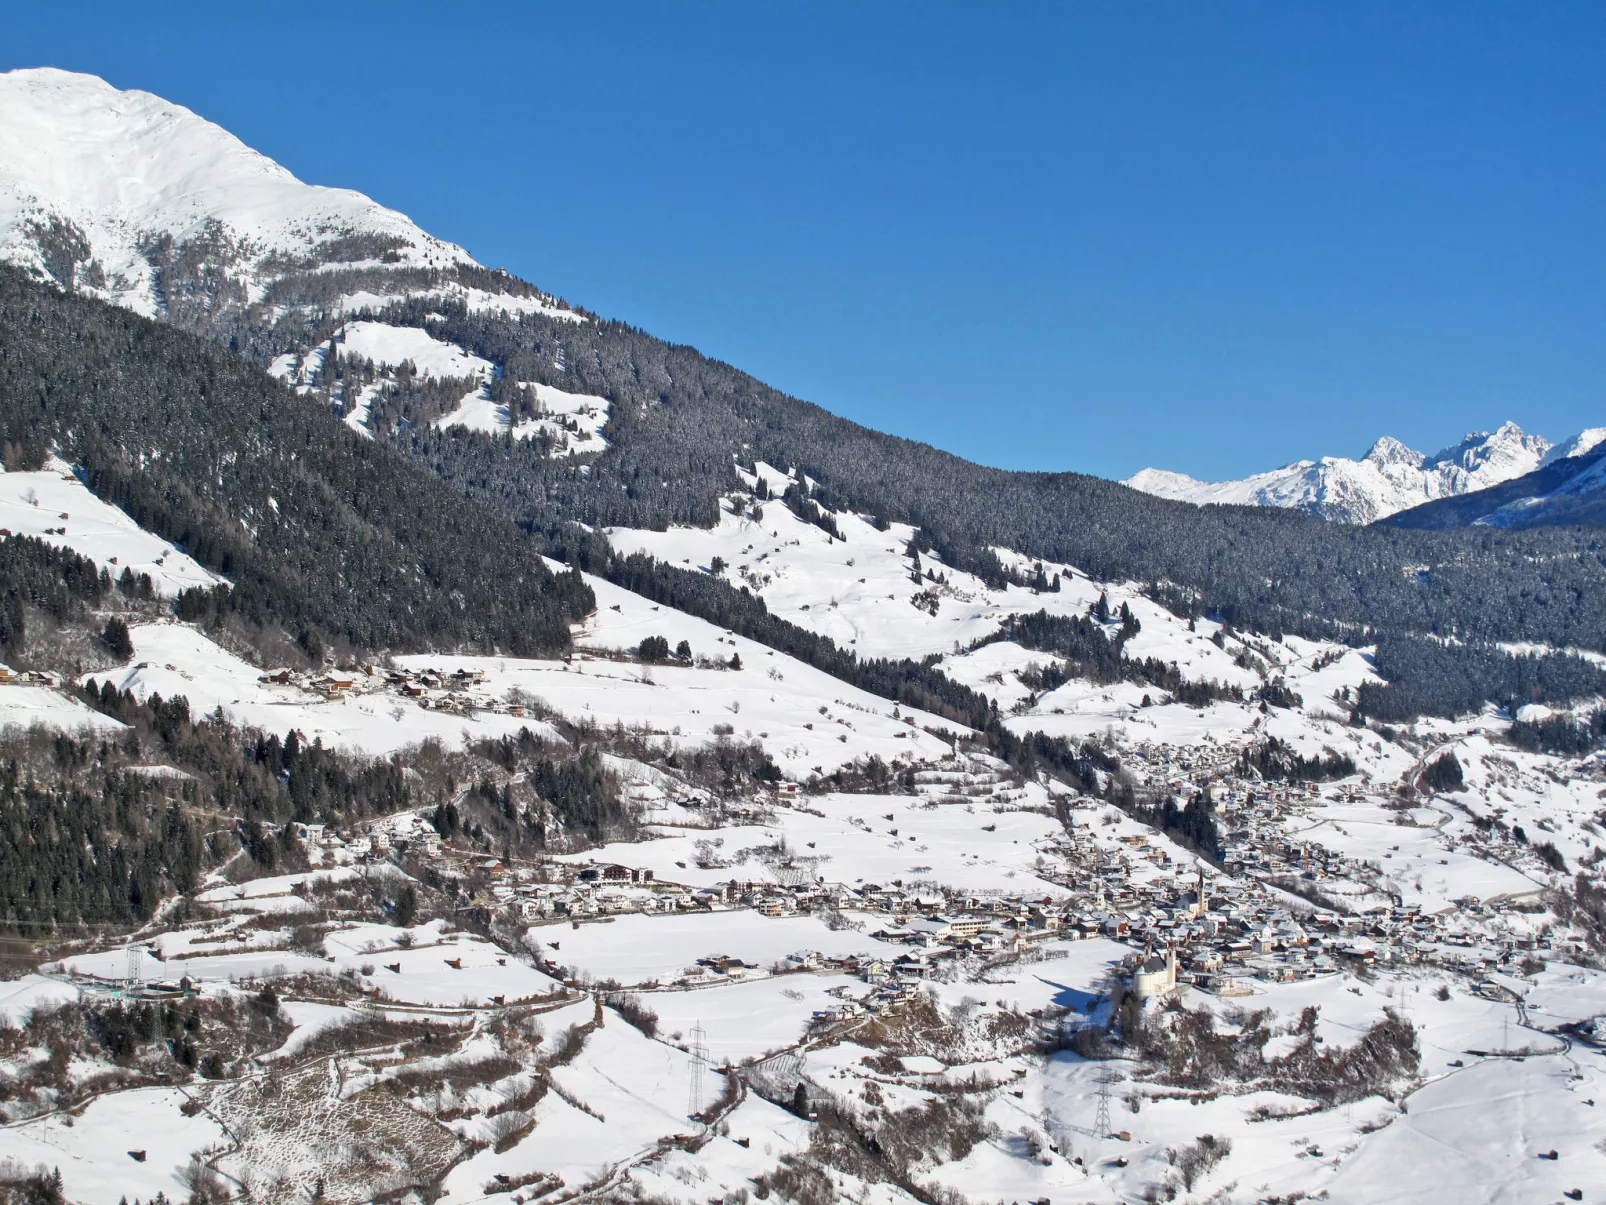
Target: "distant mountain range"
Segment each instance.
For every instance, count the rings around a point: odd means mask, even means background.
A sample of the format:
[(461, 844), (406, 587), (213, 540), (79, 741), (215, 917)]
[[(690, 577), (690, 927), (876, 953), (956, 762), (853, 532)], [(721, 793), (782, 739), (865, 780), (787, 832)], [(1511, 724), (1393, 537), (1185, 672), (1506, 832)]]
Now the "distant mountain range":
[(1553, 449), (1536, 470), (1500, 484), (1456, 497), (1445, 497), (1399, 513), (1383, 521), (1390, 526), (1421, 529), (1442, 529), (1474, 525), (1513, 528), (1585, 523), (1606, 524), (1606, 428), (1596, 428), (1581, 433)]
[(1471, 494), (1521, 478), (1548, 464), (1585, 453), (1606, 438), (1606, 428), (1589, 429), (1555, 445), (1508, 422), (1493, 432), (1471, 432), (1460, 442), (1429, 457), (1390, 437), (1383, 437), (1359, 460), (1337, 457), (1301, 461), (1239, 480), (1207, 482), (1164, 470), (1147, 467), (1123, 483), (1156, 496), (1199, 504), (1252, 505), (1295, 509), (1340, 522), (1366, 524), (1442, 499)]

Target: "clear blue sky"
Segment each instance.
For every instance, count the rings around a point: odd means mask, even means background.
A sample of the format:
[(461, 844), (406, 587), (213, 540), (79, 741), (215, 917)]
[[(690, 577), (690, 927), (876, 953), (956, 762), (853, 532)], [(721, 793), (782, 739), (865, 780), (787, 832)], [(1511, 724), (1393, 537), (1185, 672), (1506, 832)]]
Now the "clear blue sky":
[(1223, 478), (1322, 453), (1358, 455), (1383, 432), (1429, 450), (1508, 418), (1555, 438), (1606, 421), (1606, 10), (1599, 3), (1142, 3), (1013, 5), (712, 3), (582, 4), (0, 5), (0, 66), (55, 64), (158, 93), (219, 122), (308, 181), (359, 188), (475, 254), (586, 306), (735, 363), (777, 386), (866, 423), (999, 465), (1126, 475), (1148, 463)]

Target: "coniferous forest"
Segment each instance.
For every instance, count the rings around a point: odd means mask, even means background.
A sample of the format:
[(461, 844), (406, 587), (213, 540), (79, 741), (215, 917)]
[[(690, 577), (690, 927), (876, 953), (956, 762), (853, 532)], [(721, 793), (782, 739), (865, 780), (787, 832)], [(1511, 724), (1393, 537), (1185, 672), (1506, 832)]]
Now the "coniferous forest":
[(568, 645), (568, 624), (592, 610), (595, 600), (576, 576), (552, 573), (524, 533), (393, 451), (352, 435), (326, 408), (301, 398), (224, 348), (132, 314), (32, 283), (12, 269), (0, 269), (0, 430), (26, 460), (38, 465), (52, 448), (82, 470), (92, 490), (232, 582), (234, 587), (190, 606), (372, 649), (475, 648), (529, 653), (550, 652)]

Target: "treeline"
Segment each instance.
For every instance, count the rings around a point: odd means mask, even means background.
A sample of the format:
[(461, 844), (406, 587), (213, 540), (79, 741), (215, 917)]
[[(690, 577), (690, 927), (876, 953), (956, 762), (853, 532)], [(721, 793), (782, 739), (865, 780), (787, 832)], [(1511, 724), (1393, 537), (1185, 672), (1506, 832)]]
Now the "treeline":
[[(10, 654), (21, 648), (26, 638), (27, 611), (39, 610), (58, 623), (80, 616), (86, 608), (98, 607), (103, 597), (114, 588), (111, 574), (70, 550), (56, 548), (36, 538), (12, 535), (0, 538), (0, 649)], [(131, 575), (124, 571), (131, 589), (138, 590)]]
[[(139, 700), (107, 684), (82, 690), (83, 700), (129, 728), (93, 738), (34, 732), (0, 745), (0, 929), (35, 936), (53, 929), (141, 924), (164, 897), (193, 888), (203, 871), (243, 849), (266, 871), (293, 860), (295, 844), (286, 827), (293, 821), (337, 824), (409, 806), (412, 801), (398, 760), (369, 761), (304, 742), (293, 732), (284, 737), (245, 732), (214, 720), (196, 721), (185, 698)], [(174, 767), (186, 777), (159, 777), (138, 769), (152, 763)]]
[(1385, 683), (1363, 683), (1356, 692), (1355, 710), (1361, 715), (1387, 723), (1404, 722), (1423, 714), (1452, 717), (1478, 711), (1488, 702), (1514, 710), (1526, 703), (1564, 704), (1574, 699), (1606, 695), (1606, 670), (1572, 654), (1513, 655), (1493, 646), (1444, 642), (1388, 635), (1378, 639), (1375, 665)]
[[(1113, 617), (1102, 595), (1091, 614), (1066, 616), (1040, 612), (1006, 617), (995, 634), (978, 642), (976, 647), (1006, 640), (1065, 659), (1061, 662), (1038, 667), (1022, 676), (1022, 682), (1037, 693), (1049, 692), (1072, 680), (1085, 679), (1104, 684), (1125, 681), (1152, 686), (1171, 695), (1176, 702), (1199, 707), (1218, 700), (1244, 701), (1241, 689), (1215, 681), (1188, 680), (1177, 666), (1154, 657), (1138, 659), (1124, 657), (1124, 646), (1141, 628), (1125, 602)], [(1121, 624), (1112, 634), (1106, 626), (1106, 621), (1119, 617)]]
[(1213, 862), (1219, 862), (1221, 858), (1220, 833), (1205, 795), (1195, 795), (1186, 805), (1179, 806), (1175, 798), (1168, 797), (1155, 806), (1136, 806), (1129, 810), (1134, 817), (1156, 828), (1181, 845), (1205, 856)]
[(564, 832), (594, 844), (631, 834), (633, 817), (621, 799), (617, 777), (609, 772), (595, 748), (557, 755), (527, 730), (517, 742), (504, 742), (517, 749), (511, 763), (525, 768), (524, 784), (501, 783), (482, 778), (465, 793), (460, 804), (442, 801), (431, 819), (438, 832), (448, 838), (463, 834), (512, 855), (544, 850), (548, 846), (547, 809)]
[(167, 700), (156, 694), (143, 701), (107, 682), (83, 688), (82, 697), (99, 711), (132, 727), (132, 745), (125, 736), (122, 747), (140, 751), (192, 774), (207, 787), (211, 806), (240, 822), (283, 826), (289, 822), (343, 824), (369, 815), (386, 814), (409, 806), (411, 798), (399, 758), (370, 759), (353, 756), (304, 739), (293, 729), (283, 737), (240, 729), (216, 720), (198, 720), (191, 716), (188, 700), (179, 695)]
[(111, 307), (35, 284), (11, 268), (0, 269), (0, 436), (39, 456), (52, 444), (83, 469), (92, 490), (233, 583), (216, 608), (253, 624), (282, 626), (294, 636), (309, 631), (368, 649), (482, 648), (517, 654), (549, 653), (568, 644), (568, 625), (593, 609), (594, 599), (577, 576), (552, 575), (522, 532), (388, 448), (351, 433), (329, 410), (290, 391), (238, 357), (197, 338)]
[(732, 464), (759, 459), (818, 479), (816, 501), (918, 526), (950, 566), (967, 567), (995, 545), (1080, 568), (1097, 578), (1170, 583), (1173, 604), (1263, 632), (1345, 637), (1367, 628), (1487, 641), (1526, 639), (1596, 648), (1606, 644), (1606, 548), (1592, 528), (1514, 532), (1485, 528), (1443, 533), (1348, 527), (1290, 511), (1244, 507), (1198, 507), (1159, 499), (1081, 474), (1013, 473), (981, 467), (921, 444), (873, 432), (769, 388), (731, 367), (621, 324), (477, 313), (431, 298), (396, 305), (384, 318), (420, 327), (431, 310), (445, 315), (430, 331), (506, 367), (508, 375), (612, 400), (608, 450), (585, 464), (543, 460), (490, 437), (410, 431), (405, 440), (439, 472), (523, 522), (541, 526), (557, 513), (593, 524), (661, 528), (670, 523), (713, 524), (721, 495), (741, 487)]
[(1123, 795), (1114, 777), (1120, 763), (1106, 751), (1089, 741), (1076, 745), (1063, 736), (1050, 736), (1037, 729), (1019, 735), (1000, 723), (992, 723), (982, 735), (986, 752), (1003, 760), (1019, 773), (1032, 775), (1040, 771), (1078, 788), (1086, 794), (1106, 795), (1125, 809), (1135, 805), (1135, 795)]
[(1357, 773), (1357, 768), (1352, 758), (1327, 748), (1321, 755), (1313, 757), (1300, 754), (1274, 735), (1244, 750), (1239, 754), (1238, 769), (1241, 776), (1256, 775), (1265, 781), (1277, 780), (1289, 782), (1317, 782), (1338, 780)]
[[(182, 799), (173, 799), (158, 779), (111, 769), (92, 775), (87, 782), (56, 785), (39, 781), (26, 769), (26, 755), (13, 748), (0, 755), (0, 930), (36, 938), (81, 924), (120, 926), (143, 922), (166, 895), (191, 889), (216, 855)], [(56, 755), (82, 762), (97, 757), (93, 743), (58, 737)]]
[(1566, 714), (1554, 715), (1538, 721), (1515, 721), (1508, 732), (1506, 738), (1519, 747), (1530, 751), (1554, 753), (1569, 756), (1582, 756), (1606, 745), (1606, 707), (1597, 707), (1585, 716), (1577, 717)]
[(1034, 613), (1009, 616), (1001, 624), (998, 631), (978, 644), (1011, 641), (1031, 650), (1049, 653), (1064, 660), (1064, 665), (1042, 667), (1040, 691), (1047, 692), (1073, 679), (1084, 678), (1103, 685), (1122, 680), (1128, 675), (1123, 649), (1128, 634), (1125, 626), (1112, 636), (1092, 615), (1054, 615), (1041, 610)]

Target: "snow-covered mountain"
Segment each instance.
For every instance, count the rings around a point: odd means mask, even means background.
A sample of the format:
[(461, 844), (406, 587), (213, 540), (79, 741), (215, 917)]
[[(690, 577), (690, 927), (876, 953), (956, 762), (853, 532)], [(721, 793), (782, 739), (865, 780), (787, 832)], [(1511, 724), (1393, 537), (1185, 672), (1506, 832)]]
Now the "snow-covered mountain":
[[(1294, 508), (1341, 522), (1368, 523), (1433, 500), (1482, 490), (1534, 471), (1553, 450), (1549, 441), (1508, 421), (1493, 433), (1473, 432), (1458, 443), (1429, 457), (1388, 436), (1379, 439), (1361, 460), (1335, 457), (1299, 461), (1279, 469), (1234, 481), (1206, 482), (1178, 473), (1147, 467), (1123, 483), (1152, 495), (1199, 504), (1232, 504)], [(1606, 436), (1606, 431), (1586, 431), (1557, 446), (1575, 449), (1562, 455), (1574, 455)]]
[(1547, 456), (1539, 468), (1512, 480), (1470, 494), (1433, 501), (1389, 517), (1388, 525), (1413, 528), (1442, 529), (1473, 525), (1514, 528), (1606, 522), (1606, 429), (1590, 429), (1558, 446), (1564, 456)]
[(1606, 440), (1606, 427), (1597, 427), (1587, 429), (1553, 446), (1545, 455), (1540, 463), (1541, 468), (1560, 460), (1583, 456)]
[[(17, 263), (34, 273), (149, 316), (165, 316), (194, 327), (268, 300), (271, 286), (293, 275), (344, 269), (367, 277), (330, 300), (351, 307), (401, 292), (500, 293), (496, 275), (481, 268), (464, 249), (427, 234), (406, 217), (353, 190), (308, 185), (225, 130), (179, 105), (140, 90), (122, 91), (93, 76), (40, 67), (0, 74), (0, 260)], [(503, 308), (550, 307), (552, 298), (520, 295), (500, 298)]]

